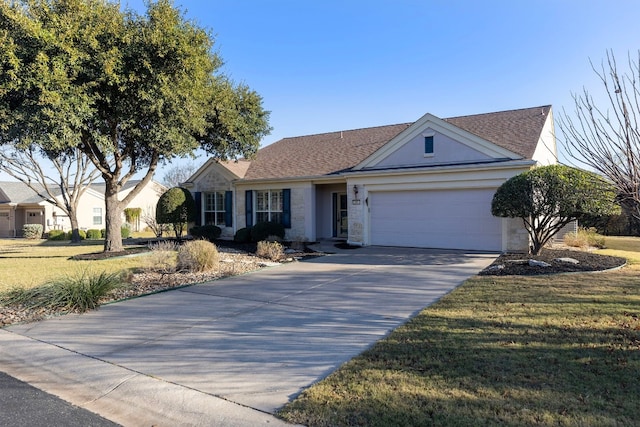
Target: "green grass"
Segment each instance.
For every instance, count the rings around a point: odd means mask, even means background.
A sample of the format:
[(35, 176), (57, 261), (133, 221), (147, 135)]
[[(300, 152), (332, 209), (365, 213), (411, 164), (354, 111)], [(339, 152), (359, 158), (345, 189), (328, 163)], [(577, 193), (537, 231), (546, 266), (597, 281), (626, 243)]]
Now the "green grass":
[(113, 273), (138, 267), (141, 262), (139, 258), (119, 258), (96, 261), (83, 261), (69, 260), (71, 256), (102, 251), (103, 240), (93, 241), (87, 240), (79, 244), (71, 244), (67, 242), (54, 242), (39, 240), (13, 239), (0, 239), (0, 293), (17, 287), (30, 288), (39, 286), (59, 278), (66, 277), (70, 272), (81, 271), (89, 268), (93, 271), (103, 271), (107, 273)]
[[(623, 426), (638, 425), (638, 403), (640, 399), (640, 280), (634, 267), (614, 272), (530, 277), (474, 277), (376, 344), (368, 351), (348, 362), (324, 380), (308, 389), (279, 413), (286, 420), (311, 426), (518, 426), (529, 425), (588, 426)], [(639, 257), (640, 239), (606, 238), (611, 251), (624, 251)]]

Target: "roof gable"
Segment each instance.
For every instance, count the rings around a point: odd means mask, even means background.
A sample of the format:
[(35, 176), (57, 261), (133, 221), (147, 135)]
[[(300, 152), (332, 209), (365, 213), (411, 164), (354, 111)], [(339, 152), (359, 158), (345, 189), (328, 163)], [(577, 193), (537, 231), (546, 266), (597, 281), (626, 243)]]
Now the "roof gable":
[[(454, 164), (473, 161), (488, 161), (498, 159), (520, 159), (521, 156), (449, 123), (430, 114), (425, 115), (388, 143), (353, 169), (358, 170), (369, 168), (388, 168), (442, 164)], [(435, 150), (433, 157), (424, 156), (424, 140), (426, 136), (434, 137)]]

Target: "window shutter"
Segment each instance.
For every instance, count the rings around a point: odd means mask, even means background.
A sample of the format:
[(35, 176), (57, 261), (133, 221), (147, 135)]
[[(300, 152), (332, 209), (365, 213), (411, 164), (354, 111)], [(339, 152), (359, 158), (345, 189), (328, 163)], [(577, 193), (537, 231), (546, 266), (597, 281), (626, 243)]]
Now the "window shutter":
[(200, 192), (195, 192), (194, 194), (195, 208), (195, 214), (196, 212), (195, 221), (195, 225), (202, 225), (202, 193)]
[(252, 203), (253, 199), (252, 190), (247, 190), (245, 193), (245, 207), (246, 223), (246, 227), (252, 227), (253, 225), (253, 212)]
[(283, 189), (283, 206), (282, 225), (286, 228), (291, 228), (291, 189)]
[(233, 192), (231, 191), (226, 191), (225, 194), (225, 200), (224, 204), (225, 212), (225, 226), (228, 227), (232, 227), (233, 225), (233, 206), (232, 202), (233, 198)]

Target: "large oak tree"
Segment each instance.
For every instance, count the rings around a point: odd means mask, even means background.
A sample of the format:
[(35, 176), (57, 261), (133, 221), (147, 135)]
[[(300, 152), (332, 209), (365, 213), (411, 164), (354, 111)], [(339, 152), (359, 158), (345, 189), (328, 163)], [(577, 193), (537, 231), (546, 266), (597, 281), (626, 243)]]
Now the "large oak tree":
[[(71, 152), (77, 148), (96, 166), (105, 182), (106, 228), (105, 251), (122, 251), (120, 231), (123, 209), (152, 178), (157, 166), (178, 156), (185, 156), (200, 148), (219, 158), (249, 157), (258, 149), (261, 138), (269, 133), (268, 114), (263, 108), (261, 96), (243, 84), (236, 84), (221, 72), (222, 60), (213, 49), (214, 39), (210, 33), (190, 20), (169, 0), (150, 2), (144, 15), (121, 9), (119, 3), (102, 0), (7, 0), (0, 2), (0, 143), (11, 143), (18, 147), (38, 147), (50, 152)], [(117, 197), (120, 190), (138, 172), (144, 176), (134, 189), (121, 200)]]

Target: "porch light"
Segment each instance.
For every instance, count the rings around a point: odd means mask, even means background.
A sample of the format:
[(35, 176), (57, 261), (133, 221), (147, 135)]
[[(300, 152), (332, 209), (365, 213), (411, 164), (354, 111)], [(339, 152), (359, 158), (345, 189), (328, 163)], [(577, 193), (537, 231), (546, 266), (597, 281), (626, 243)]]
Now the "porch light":
[(354, 184), (353, 188), (354, 197), (356, 200), (359, 192), (358, 186), (356, 185), (355, 185)]

